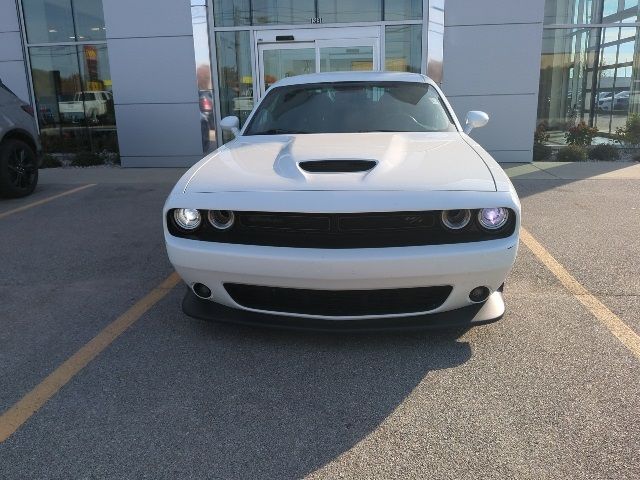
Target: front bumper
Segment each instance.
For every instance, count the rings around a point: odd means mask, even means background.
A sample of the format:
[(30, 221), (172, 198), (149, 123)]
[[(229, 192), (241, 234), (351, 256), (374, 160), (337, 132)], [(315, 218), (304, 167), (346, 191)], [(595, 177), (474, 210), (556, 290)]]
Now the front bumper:
[(214, 302), (198, 298), (192, 291), (188, 289), (183, 299), (182, 306), (183, 312), (194, 318), (204, 320), (273, 328), (333, 332), (366, 332), (439, 329), (454, 328), (468, 328), (497, 321), (504, 315), (505, 307), (502, 291), (495, 291), (484, 304), (474, 304), (458, 309), (437, 313), (426, 314), (397, 318), (381, 318), (350, 320), (331, 320), (311, 318), (294, 318), (289, 316), (268, 314), (231, 308)]
[[(213, 292), (209, 300), (198, 300), (197, 304), (210, 304), (207, 308), (193, 307), (194, 302), (185, 300), (187, 313), (197, 317), (206, 317), (203, 311), (215, 312), (208, 316), (229, 316), (227, 310), (213, 303), (247, 312), (320, 320), (356, 321), (391, 318), (400, 319), (424, 315), (438, 322), (434, 314), (471, 307), (458, 313), (474, 319), (480, 308), (469, 300), (469, 293), (474, 287), (485, 286), (495, 293), (503, 283), (515, 260), (517, 249), (517, 234), (508, 238), (474, 243), (369, 249), (314, 249), (256, 246), (195, 241), (165, 235), (169, 260), (190, 288), (197, 282), (205, 285)], [(223, 287), (225, 283), (319, 290), (369, 290), (450, 285), (453, 289), (442, 305), (427, 312), (403, 312), (381, 315), (352, 316), (347, 312), (340, 316), (312, 315), (273, 310), (255, 310), (236, 303)], [(495, 305), (488, 308), (490, 315), (481, 314), (477, 321), (489, 321), (503, 314)]]

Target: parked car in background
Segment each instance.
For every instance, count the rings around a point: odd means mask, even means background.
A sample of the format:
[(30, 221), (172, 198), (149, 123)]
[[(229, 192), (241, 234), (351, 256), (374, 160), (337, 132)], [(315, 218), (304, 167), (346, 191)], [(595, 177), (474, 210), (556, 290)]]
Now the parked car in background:
[(613, 110), (627, 110), (629, 105), (629, 95), (631, 93), (627, 90), (625, 91), (619, 92), (612, 96), (611, 94), (602, 98), (598, 100), (598, 109), (607, 112)]
[(214, 114), (213, 91), (211, 90), (199, 90), (199, 106), (201, 114), (207, 119), (208, 129), (215, 129), (214, 120)]
[(41, 148), (39, 140), (32, 107), (21, 100), (0, 81), (0, 196), (7, 197), (21, 197), (32, 193), (38, 182), (38, 171), (41, 161)]
[(323, 329), (466, 326), (498, 320), (504, 313), (502, 287), (517, 255), (521, 204), (506, 174), (489, 154), (466, 134), (487, 123), (488, 117), (484, 112), (470, 111), (463, 127), (435, 83), (421, 74), (381, 72), (342, 72), (292, 76), (273, 83), (240, 131), (238, 117), (222, 118), (221, 128), (236, 137), (196, 164), (177, 182), (164, 207), (164, 235), (169, 259), (188, 287), (182, 310), (194, 317), (237, 322)]
[(59, 111), (62, 119), (71, 122), (77, 122), (82, 121), (86, 117), (91, 123), (98, 123), (98, 117), (107, 114), (109, 110), (109, 103), (112, 99), (112, 94), (108, 91), (88, 91), (84, 92), (77, 92), (74, 96), (73, 100), (59, 102)]

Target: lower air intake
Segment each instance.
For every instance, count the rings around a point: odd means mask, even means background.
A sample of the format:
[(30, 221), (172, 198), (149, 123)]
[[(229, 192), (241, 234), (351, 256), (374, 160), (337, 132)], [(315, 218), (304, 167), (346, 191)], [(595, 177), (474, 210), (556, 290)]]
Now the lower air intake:
[(233, 300), (241, 306), (257, 310), (296, 314), (331, 316), (352, 316), (406, 314), (430, 311), (442, 305), (451, 292), (452, 286), (440, 286), (394, 289), (364, 290), (319, 290), (273, 287), (225, 283), (224, 287)]

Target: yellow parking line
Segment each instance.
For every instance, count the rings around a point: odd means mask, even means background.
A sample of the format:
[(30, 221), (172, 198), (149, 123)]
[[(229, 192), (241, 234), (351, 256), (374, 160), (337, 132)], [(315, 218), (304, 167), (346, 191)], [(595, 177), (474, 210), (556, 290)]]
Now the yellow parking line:
[(36, 201), (28, 204), (5, 212), (0, 214), (0, 219), (4, 218), (10, 215), (21, 212), (34, 207), (44, 204), (61, 197), (72, 194), (96, 185), (97, 184), (87, 184), (82, 186), (68, 190), (58, 194)]
[(577, 299), (616, 337), (640, 360), (640, 336), (628, 326), (616, 315), (603, 304), (575, 279), (524, 227), (522, 227), (520, 233), (520, 237), (522, 241), (534, 254), (554, 275), (571, 294)]
[(180, 279), (175, 271), (160, 284), (123, 314), (105, 328), (57, 368), (32, 390), (0, 416), (0, 444), (6, 440), (82, 369), (134, 323), (154, 305), (167, 295), (170, 290), (177, 285)]

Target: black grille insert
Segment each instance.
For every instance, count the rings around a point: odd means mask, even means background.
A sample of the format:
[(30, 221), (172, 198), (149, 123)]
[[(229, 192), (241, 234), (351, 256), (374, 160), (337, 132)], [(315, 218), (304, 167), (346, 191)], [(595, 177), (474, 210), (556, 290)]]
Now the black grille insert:
[(318, 290), (260, 286), (228, 283), (223, 286), (235, 302), (244, 307), (259, 310), (286, 313), (331, 316), (352, 316), (406, 314), (430, 311), (442, 305), (451, 292), (452, 286), (439, 286), (393, 289), (365, 290)]
[(342, 173), (365, 172), (371, 170), (376, 166), (376, 162), (372, 160), (362, 160), (346, 159), (344, 160), (322, 160), (304, 161), (299, 163), (300, 168), (311, 173)]
[[(364, 212), (360, 213), (313, 213), (246, 211), (235, 211), (235, 223), (232, 228), (222, 231), (215, 229), (206, 221), (194, 231), (185, 231), (176, 226), (171, 209), (167, 214), (167, 225), (172, 235), (195, 240), (225, 243), (285, 247), (338, 249), (351, 248), (375, 248), (462, 243), (504, 238), (514, 234), (516, 219), (513, 211), (506, 226), (496, 231), (483, 231), (474, 219), (467, 228), (456, 231), (447, 230), (440, 221), (441, 211)], [(202, 217), (207, 219), (207, 210), (200, 210)], [(475, 219), (478, 211), (474, 210), (471, 217)]]

